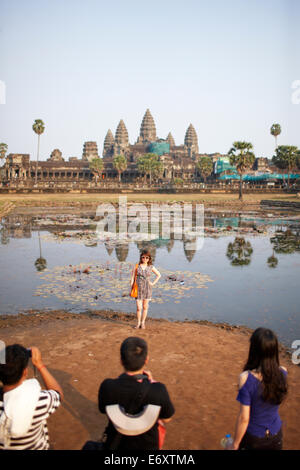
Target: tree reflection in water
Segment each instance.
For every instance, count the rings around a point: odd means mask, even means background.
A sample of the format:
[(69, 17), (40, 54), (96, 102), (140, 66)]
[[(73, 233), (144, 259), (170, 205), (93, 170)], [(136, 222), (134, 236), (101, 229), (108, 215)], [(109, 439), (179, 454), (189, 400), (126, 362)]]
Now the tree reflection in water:
[(300, 251), (300, 232), (296, 230), (287, 229), (286, 231), (277, 233), (275, 236), (270, 239), (274, 251), (278, 254), (291, 254), (296, 251)]
[(34, 264), (36, 268), (36, 270), (40, 272), (46, 269), (47, 265), (47, 263), (46, 259), (42, 257), (41, 244), (40, 236), (40, 232), (38, 231), (39, 246), (39, 250), (40, 254), (39, 253), (39, 258), (37, 258)]
[(236, 237), (233, 243), (231, 242), (228, 244), (226, 256), (228, 257), (231, 262), (231, 266), (242, 266), (249, 265), (251, 261), (251, 258), (253, 251), (250, 241), (246, 241), (244, 237)]

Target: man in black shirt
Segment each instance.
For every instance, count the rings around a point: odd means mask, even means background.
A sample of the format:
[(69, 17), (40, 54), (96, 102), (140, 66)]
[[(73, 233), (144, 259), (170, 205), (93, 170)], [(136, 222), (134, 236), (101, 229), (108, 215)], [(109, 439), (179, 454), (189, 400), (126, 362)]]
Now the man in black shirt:
[[(124, 412), (132, 415), (136, 415), (140, 413), (149, 405), (157, 405), (160, 409), (158, 417), (153, 426), (149, 429), (137, 435), (126, 435), (117, 431), (110, 418), (106, 431), (107, 436), (106, 447), (112, 450), (154, 450), (159, 448), (158, 420), (162, 420), (164, 424), (170, 420), (175, 411), (167, 390), (164, 384), (152, 381), (151, 373), (143, 370), (148, 361), (147, 343), (143, 339), (136, 337), (129, 337), (121, 344), (121, 361), (125, 371), (117, 379), (107, 379), (103, 381), (100, 387), (98, 395), (98, 405), (101, 413), (106, 413), (110, 411), (106, 406), (118, 404)], [(138, 418), (132, 418), (136, 421)]]

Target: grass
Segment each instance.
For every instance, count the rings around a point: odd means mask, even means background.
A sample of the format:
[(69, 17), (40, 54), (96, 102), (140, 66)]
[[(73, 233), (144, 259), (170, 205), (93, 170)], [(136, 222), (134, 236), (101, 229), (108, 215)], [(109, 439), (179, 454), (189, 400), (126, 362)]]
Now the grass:
[(286, 201), (300, 201), (296, 195), (281, 193), (258, 193), (244, 194), (243, 198), (243, 202), (239, 201), (238, 194), (205, 194), (201, 193), (191, 194), (131, 194), (109, 194), (105, 193), (101, 194), (68, 194), (0, 194), (0, 210), (6, 202), (12, 202), (19, 206), (30, 205), (56, 204), (71, 203), (96, 204), (102, 202), (119, 202), (119, 196), (127, 196), (127, 201), (130, 202), (185, 202), (221, 203), (222, 205), (226, 202), (230, 203), (243, 204), (258, 204), (264, 199)]

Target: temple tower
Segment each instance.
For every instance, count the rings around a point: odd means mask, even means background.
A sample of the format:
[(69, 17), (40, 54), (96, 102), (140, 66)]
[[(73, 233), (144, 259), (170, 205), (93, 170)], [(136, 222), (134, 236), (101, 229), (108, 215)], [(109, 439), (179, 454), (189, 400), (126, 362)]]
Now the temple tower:
[(169, 141), (170, 147), (170, 148), (175, 146), (175, 142), (173, 137), (171, 133), (169, 131), (169, 133), (166, 139), (167, 141), (168, 143)]
[(113, 146), (115, 141), (111, 130), (109, 129), (107, 133), (104, 141), (103, 156), (109, 155), (111, 154), (113, 150)]
[(198, 144), (198, 140), (196, 132), (192, 124), (190, 124), (186, 132), (185, 137), (184, 144), (188, 149), (188, 153), (191, 158), (195, 153), (199, 153)]
[(143, 118), (140, 130), (140, 138), (139, 136), (138, 142), (155, 142), (157, 138), (156, 135), (156, 129), (154, 120), (151, 114), (149, 109), (147, 109)]
[(47, 160), (50, 161), (64, 161), (63, 157), (62, 156), (62, 152), (58, 149), (54, 149), (51, 154), (49, 159)]
[(97, 144), (98, 143), (89, 141), (84, 143), (82, 158), (82, 160), (89, 161), (89, 162), (93, 160), (94, 158), (98, 158), (98, 151)]
[(123, 154), (128, 146), (129, 145), (128, 132), (125, 125), (123, 120), (121, 119), (117, 128), (115, 136), (114, 153), (114, 155), (121, 154)]

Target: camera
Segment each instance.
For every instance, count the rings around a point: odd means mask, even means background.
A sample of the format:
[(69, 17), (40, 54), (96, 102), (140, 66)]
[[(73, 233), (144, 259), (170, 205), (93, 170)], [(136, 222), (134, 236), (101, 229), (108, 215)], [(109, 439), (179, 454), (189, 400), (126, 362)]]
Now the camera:
[(32, 353), (31, 348), (27, 348), (28, 357), (31, 358), (32, 357)]

